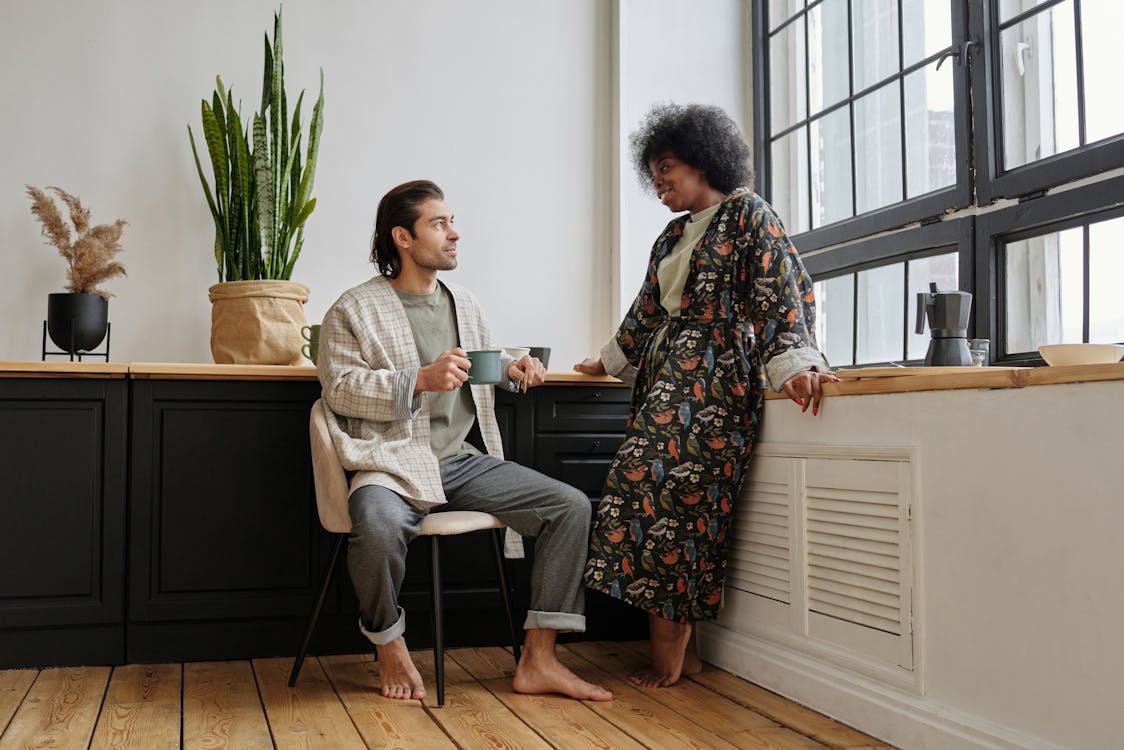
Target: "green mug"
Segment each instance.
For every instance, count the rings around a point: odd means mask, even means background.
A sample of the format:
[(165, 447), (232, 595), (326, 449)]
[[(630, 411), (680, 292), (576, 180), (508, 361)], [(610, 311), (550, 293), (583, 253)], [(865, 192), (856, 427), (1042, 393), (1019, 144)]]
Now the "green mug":
[(320, 324), (302, 326), (301, 333), (303, 338), (308, 342), (301, 347), (302, 354), (315, 364), (317, 363), (318, 345), (321, 326)]
[(501, 367), (500, 350), (474, 350), (466, 352), (471, 365), (469, 372), (468, 383), (474, 385), (499, 384), (501, 377), (500, 371)]

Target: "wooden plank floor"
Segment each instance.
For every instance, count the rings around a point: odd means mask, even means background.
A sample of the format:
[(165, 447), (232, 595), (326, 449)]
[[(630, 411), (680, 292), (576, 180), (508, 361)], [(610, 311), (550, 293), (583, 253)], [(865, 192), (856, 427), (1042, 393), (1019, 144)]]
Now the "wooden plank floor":
[(224, 662), (0, 671), (0, 750), (123, 748), (147, 750), (232, 748), (254, 750), (382, 748), (528, 750), (536, 748), (628, 750), (643, 748), (749, 748), (753, 750), (890, 750), (890, 746), (713, 666), (669, 689), (636, 688), (625, 677), (645, 662), (644, 643), (577, 643), (559, 648), (559, 659), (583, 676), (614, 691), (613, 702), (578, 702), (555, 696), (524, 696), (512, 691), (513, 658), (502, 648), (450, 649), (446, 659), (446, 706), (437, 708), (432, 652), (418, 651), (413, 655), (429, 691), (425, 701), (393, 701), (378, 695), (378, 666), (370, 654), (308, 658), (296, 688), (286, 686), (291, 658)]

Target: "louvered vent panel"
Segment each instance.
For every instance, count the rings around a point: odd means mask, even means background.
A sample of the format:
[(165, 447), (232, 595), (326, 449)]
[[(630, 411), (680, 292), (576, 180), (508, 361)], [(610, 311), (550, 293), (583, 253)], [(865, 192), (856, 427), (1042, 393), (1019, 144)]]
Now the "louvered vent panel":
[[(785, 481), (767, 481), (783, 478), (785, 471), (768, 471), (775, 467), (759, 465), (743, 487), (731, 542), (726, 581), (727, 586), (788, 604), (791, 600), (790, 565), (790, 488)], [(769, 459), (758, 459), (759, 464), (765, 464)]]
[(810, 483), (806, 486), (807, 563), (809, 610), (896, 635), (903, 633), (901, 601), (900, 498), (896, 491), (815, 486)]

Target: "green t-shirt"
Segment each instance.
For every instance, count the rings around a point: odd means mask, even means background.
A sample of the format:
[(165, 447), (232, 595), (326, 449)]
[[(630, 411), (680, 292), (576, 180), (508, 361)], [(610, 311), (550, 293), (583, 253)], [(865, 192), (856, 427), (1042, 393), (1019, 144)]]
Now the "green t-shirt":
[[(395, 290), (405, 309), (422, 366), (431, 364), (444, 352), (459, 346), (454, 303), (450, 292), (440, 282), (433, 294), (421, 295)], [(430, 444), (439, 461), (443, 463), (463, 455), (481, 455), (481, 451), (467, 440), (475, 424), (475, 407), (468, 384), (449, 392), (429, 392), (425, 393), (430, 409)]]
[(699, 212), (692, 214), (684, 226), (682, 235), (668, 255), (661, 260), (657, 273), (660, 291), (660, 302), (671, 317), (679, 317), (683, 291), (690, 267), (690, 262), (694, 248), (702, 238), (710, 222), (721, 203), (716, 204)]

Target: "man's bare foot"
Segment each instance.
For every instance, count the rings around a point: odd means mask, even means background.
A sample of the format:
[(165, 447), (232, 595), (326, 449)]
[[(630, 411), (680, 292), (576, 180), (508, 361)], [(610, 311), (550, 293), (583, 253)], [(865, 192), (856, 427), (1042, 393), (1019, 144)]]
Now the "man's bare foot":
[(513, 687), (516, 692), (527, 694), (559, 693), (578, 700), (608, 701), (612, 699), (612, 693), (606, 689), (583, 680), (558, 661), (554, 652), (556, 631), (544, 629), (527, 630), (521, 658), (517, 666), (513, 681)]
[(686, 656), (694, 627), (689, 623), (680, 623), (649, 614), (650, 642), (652, 661), (650, 666), (629, 676), (629, 680), (634, 684), (647, 687), (665, 687), (675, 684), (685, 672), (691, 674), (701, 671), (701, 663), (695, 650), (692, 661), (688, 663)]
[(421, 676), (413, 663), (403, 637), (400, 637), (385, 645), (376, 645), (381, 691), (382, 695), (388, 698), (407, 700), (411, 699), (418, 700), (423, 699), (426, 695)]

